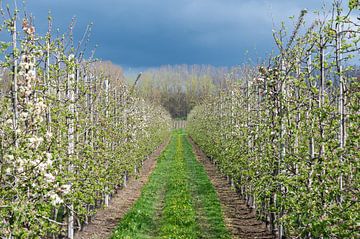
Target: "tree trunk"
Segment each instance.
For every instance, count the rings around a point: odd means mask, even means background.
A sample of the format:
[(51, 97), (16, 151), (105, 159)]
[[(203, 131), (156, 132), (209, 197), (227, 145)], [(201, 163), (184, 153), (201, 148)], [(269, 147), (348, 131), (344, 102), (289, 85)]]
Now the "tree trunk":
[(13, 71), (12, 69), (13, 75), (12, 93), (13, 113), (13, 120), (12, 124), (14, 137), (13, 142), (14, 145), (17, 149), (18, 145), (18, 138), (17, 134), (18, 122), (18, 84), (17, 80), (18, 62), (17, 56), (18, 52), (17, 45), (17, 9), (15, 9), (13, 19), (12, 43), (13, 47)]
[[(73, 172), (73, 167), (72, 160), (74, 156), (75, 152), (75, 128), (74, 124), (75, 112), (75, 92), (74, 88), (75, 82), (75, 70), (73, 64), (75, 63), (74, 55), (69, 56), (70, 67), (67, 78), (67, 94), (69, 115), (67, 119), (67, 126), (68, 130), (67, 134), (68, 138), (68, 146), (67, 151), (69, 163), (68, 161), (68, 171), (71, 175)], [(68, 239), (74, 239), (74, 214), (73, 209), (74, 209), (71, 203), (68, 207)], [(70, 183), (71, 186), (71, 182)]]
[[(345, 100), (344, 89), (345, 91), (345, 84), (343, 74), (342, 64), (341, 60), (342, 56), (341, 51), (342, 44), (341, 43), (341, 37), (340, 32), (341, 30), (340, 23), (337, 23), (336, 30), (337, 31), (336, 36), (336, 60), (337, 72), (339, 79), (339, 86), (340, 90), (339, 99), (339, 106), (340, 122), (339, 127), (339, 145), (341, 153), (340, 158), (340, 165), (342, 165), (344, 159), (343, 152), (342, 152), (345, 146), (346, 138), (346, 130), (345, 119), (346, 115)], [(339, 183), (340, 195), (338, 200), (340, 204), (343, 200), (341, 193), (342, 195), (343, 187), (343, 175), (344, 174), (340, 173), (339, 179)], [(338, 9), (338, 16), (340, 16), (340, 13)]]

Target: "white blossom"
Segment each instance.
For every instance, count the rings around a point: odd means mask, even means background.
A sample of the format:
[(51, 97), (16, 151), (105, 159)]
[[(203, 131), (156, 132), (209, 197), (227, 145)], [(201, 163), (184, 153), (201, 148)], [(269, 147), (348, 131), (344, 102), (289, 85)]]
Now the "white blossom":
[(10, 154), (8, 154), (3, 157), (7, 160), (12, 161), (14, 160), (14, 156)]
[(7, 168), (5, 172), (6, 172), (6, 175), (10, 175), (11, 173), (11, 168)]
[(59, 195), (53, 192), (49, 194), (49, 197), (51, 201), (51, 204), (55, 206), (59, 204), (63, 203), (63, 199), (60, 198)]
[(65, 184), (61, 186), (60, 189), (63, 194), (68, 194), (69, 193), (71, 189), (71, 185), (69, 184)]
[(17, 167), (17, 172), (19, 173), (23, 173), (24, 172), (24, 168), (22, 166), (18, 166), (20, 167)]
[(50, 173), (46, 173), (44, 174), (45, 180), (47, 183), (50, 183), (55, 181), (55, 176)]
[(12, 122), (12, 119), (8, 119), (8, 121), (7, 119), (5, 123), (8, 124), (12, 124), (13, 120)]
[(43, 138), (41, 137), (34, 136), (28, 139), (29, 144), (29, 148), (30, 147), (35, 149), (38, 148), (43, 141)]
[(48, 152), (45, 153), (47, 154), (45, 154), (47, 159), (50, 160), (52, 160), (52, 154)]
[(45, 136), (47, 140), (50, 140), (52, 138), (53, 134), (49, 131), (47, 131)]
[(38, 169), (41, 171), (44, 171), (48, 168), (48, 164), (46, 163), (40, 163), (36, 165), (38, 165)]
[(20, 117), (25, 119), (26, 118), (29, 116), (28, 112), (22, 112), (21, 114), (20, 112)]

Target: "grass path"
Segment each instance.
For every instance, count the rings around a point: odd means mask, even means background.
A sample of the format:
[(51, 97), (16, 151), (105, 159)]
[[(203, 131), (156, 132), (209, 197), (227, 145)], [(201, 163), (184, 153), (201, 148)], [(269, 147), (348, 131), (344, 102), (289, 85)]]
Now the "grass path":
[(182, 138), (185, 149), (184, 152), (186, 152), (184, 156), (187, 168), (188, 175), (189, 177), (190, 187), (193, 198), (194, 203), (196, 207), (197, 220), (199, 225), (201, 229), (201, 233), (198, 238), (206, 238), (208, 239), (213, 238), (215, 239), (230, 238), (230, 234), (225, 226), (224, 221), (222, 216), (221, 205), (215, 190), (204, 169), (203, 165), (197, 161), (192, 146), (189, 142), (186, 137)]
[(222, 214), (220, 203), (216, 193), (203, 167), (196, 159), (191, 145), (188, 141), (184, 132), (179, 130), (174, 132), (170, 143), (158, 159), (157, 165), (148, 182), (144, 187), (141, 195), (133, 207), (120, 222), (112, 237), (113, 239), (124, 238), (184, 238), (188, 239), (195, 238), (230, 238), (230, 235), (225, 226)]

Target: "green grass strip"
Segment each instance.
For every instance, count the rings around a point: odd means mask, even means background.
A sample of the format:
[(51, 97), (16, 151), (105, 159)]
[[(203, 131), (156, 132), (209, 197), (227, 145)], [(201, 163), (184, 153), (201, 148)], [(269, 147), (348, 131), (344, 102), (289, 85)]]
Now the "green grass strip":
[(221, 205), (215, 190), (207, 175), (202, 164), (196, 160), (196, 157), (193, 151), (192, 146), (189, 142), (185, 134), (183, 134), (184, 156), (187, 169), (189, 175), (190, 183), (190, 187), (193, 195), (196, 208), (198, 224), (199, 224), (202, 232), (200, 238), (215, 239), (220, 239), (231, 238), (231, 236), (225, 225), (221, 208)]
[(231, 238), (226, 228), (223, 220), (220, 203), (218, 199), (215, 191), (202, 165), (198, 162), (192, 150), (192, 146), (188, 141), (185, 133), (181, 129), (173, 132), (172, 140), (165, 150), (158, 159), (157, 165), (148, 182), (144, 187), (141, 195), (133, 207), (120, 222), (112, 237), (113, 239), (126, 238), (138, 239), (153, 238), (171, 238), (175, 239), (208, 238)]
[(192, 195), (191, 195), (188, 182), (189, 180), (184, 160), (184, 156), (182, 136), (181, 132), (177, 131), (177, 147), (175, 156), (173, 160), (173, 166), (168, 173), (169, 175), (165, 200), (165, 205), (161, 224), (160, 233), (160, 238), (198, 238), (199, 229), (196, 220), (196, 215), (192, 200)]

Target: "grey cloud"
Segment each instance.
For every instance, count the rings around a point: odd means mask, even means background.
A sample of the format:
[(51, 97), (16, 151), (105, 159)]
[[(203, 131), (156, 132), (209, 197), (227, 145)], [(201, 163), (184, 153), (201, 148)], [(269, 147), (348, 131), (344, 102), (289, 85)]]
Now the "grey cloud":
[[(73, 15), (77, 16), (78, 22), (76, 32), (79, 36), (89, 22), (95, 22), (91, 41), (92, 45), (99, 44), (97, 56), (126, 66), (137, 67), (157, 66), (165, 64), (198, 64), (231, 65), (239, 64), (249, 56), (254, 57), (260, 56), (264, 57), (270, 52), (273, 45), (271, 33), (273, 22), (288, 21), (288, 17), (297, 13), (304, 7), (320, 8), (322, 2), (307, 0), (301, 1), (287, 0), (148, 0), (27, 0), (27, 10), (36, 16), (37, 27), (45, 32), (47, 11), (51, 9), (55, 22), (64, 32)], [(245, 56), (245, 51), (249, 51), (249, 55)]]

